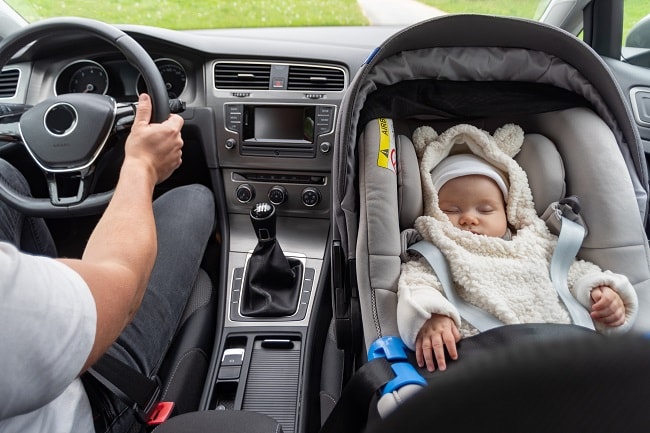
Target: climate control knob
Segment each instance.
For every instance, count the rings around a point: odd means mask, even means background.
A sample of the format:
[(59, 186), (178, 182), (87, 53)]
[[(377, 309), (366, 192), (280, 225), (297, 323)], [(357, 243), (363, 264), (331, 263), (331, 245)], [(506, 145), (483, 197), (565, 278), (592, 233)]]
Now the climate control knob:
[(318, 189), (312, 187), (308, 187), (303, 189), (301, 197), (302, 202), (305, 206), (309, 207), (313, 207), (319, 204), (321, 200), (321, 195)]
[(243, 203), (247, 203), (255, 198), (255, 190), (253, 186), (245, 183), (238, 186), (236, 190), (236, 197), (239, 202)]
[(285, 202), (288, 198), (288, 193), (286, 188), (280, 185), (272, 186), (268, 192), (268, 198), (271, 203), (275, 205), (280, 205)]

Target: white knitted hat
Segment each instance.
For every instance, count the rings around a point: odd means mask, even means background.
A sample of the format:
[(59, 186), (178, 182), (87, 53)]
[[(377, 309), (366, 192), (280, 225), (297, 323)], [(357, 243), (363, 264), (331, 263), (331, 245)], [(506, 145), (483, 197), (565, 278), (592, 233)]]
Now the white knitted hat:
[(431, 177), (434, 188), (437, 193), (443, 185), (454, 178), (470, 175), (483, 175), (493, 179), (502, 192), (505, 201), (507, 202), (508, 198), (508, 182), (506, 176), (495, 167), (480, 157), (473, 154), (458, 154), (445, 157), (431, 172)]

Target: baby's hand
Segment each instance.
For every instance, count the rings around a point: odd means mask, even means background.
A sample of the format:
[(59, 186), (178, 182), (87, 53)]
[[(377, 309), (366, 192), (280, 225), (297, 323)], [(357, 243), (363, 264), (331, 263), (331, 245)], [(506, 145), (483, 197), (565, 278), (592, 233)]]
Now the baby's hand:
[(591, 290), (592, 308), (591, 315), (592, 319), (611, 327), (616, 327), (625, 323), (625, 306), (621, 298), (618, 293), (608, 286), (599, 286)]
[(443, 371), (446, 369), (445, 352), (445, 347), (451, 359), (456, 360), (458, 357), (456, 346), (456, 342), (460, 341), (460, 334), (454, 321), (450, 318), (444, 315), (432, 314), (430, 319), (427, 320), (418, 333), (416, 340), (416, 359), (419, 367), (426, 365), (428, 371), (435, 371), (434, 354), (439, 370)]

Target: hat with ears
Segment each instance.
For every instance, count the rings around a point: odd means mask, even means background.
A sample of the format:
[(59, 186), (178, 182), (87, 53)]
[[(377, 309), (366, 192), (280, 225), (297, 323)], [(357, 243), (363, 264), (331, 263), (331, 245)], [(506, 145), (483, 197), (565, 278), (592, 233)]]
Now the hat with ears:
[(437, 193), (444, 184), (453, 179), (464, 176), (473, 175), (483, 175), (493, 180), (501, 190), (506, 203), (508, 200), (508, 189), (509, 187), (507, 177), (502, 172), (479, 156), (472, 154), (455, 154), (447, 157), (440, 162), (431, 172), (431, 179), (435, 190)]

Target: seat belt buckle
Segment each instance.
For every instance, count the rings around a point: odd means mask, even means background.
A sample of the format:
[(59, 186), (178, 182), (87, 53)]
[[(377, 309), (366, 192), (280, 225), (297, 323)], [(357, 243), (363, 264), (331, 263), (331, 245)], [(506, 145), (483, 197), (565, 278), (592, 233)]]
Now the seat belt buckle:
[(156, 375), (152, 378), (155, 382), (155, 385), (148, 396), (148, 402), (143, 407), (142, 402), (139, 405), (136, 401), (133, 406), (137, 420), (142, 424), (153, 426), (161, 424), (169, 417), (174, 406), (174, 402), (160, 402), (158, 399), (161, 393), (161, 385), (160, 380)]
[(157, 402), (149, 412), (146, 418), (146, 424), (149, 426), (157, 426), (165, 422), (170, 416), (173, 410), (175, 403), (173, 402)]

